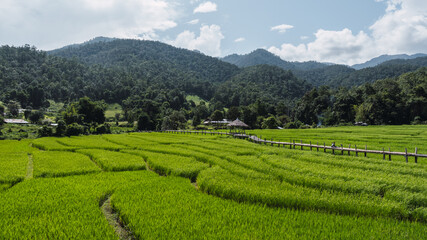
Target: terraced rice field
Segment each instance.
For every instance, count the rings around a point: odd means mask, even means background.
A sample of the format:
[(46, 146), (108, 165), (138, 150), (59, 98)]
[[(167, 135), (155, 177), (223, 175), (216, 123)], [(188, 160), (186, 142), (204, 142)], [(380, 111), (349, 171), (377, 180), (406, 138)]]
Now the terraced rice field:
[[(118, 135), (88, 136), (65, 138), (43, 138), (30, 141), (4, 141), (0, 143), (0, 239), (117, 239), (124, 238), (147, 239), (399, 239), (427, 239), (427, 159), (420, 159), (418, 164), (396, 160), (385, 161), (374, 156), (362, 157), (334, 155), (315, 151), (304, 151), (260, 145), (225, 136), (154, 133), (133, 133)], [(377, 143), (372, 137), (368, 143), (374, 147), (381, 146), (383, 140), (397, 148), (408, 142), (402, 142), (399, 136), (415, 132), (422, 133), (410, 141), (423, 150), (426, 126), (411, 127), (406, 130), (380, 126), (370, 128), (371, 133), (361, 131), (359, 140), (354, 135), (354, 141), (365, 142), (369, 134), (384, 139)], [(261, 131), (263, 135), (285, 140), (291, 135), (295, 138), (305, 136), (313, 141), (315, 136), (325, 139), (349, 138), (340, 133), (329, 135), (322, 129), (314, 132)], [(387, 136), (387, 129), (396, 135)], [(350, 131), (347, 127), (341, 131)]]
[[(406, 125), (404, 126), (369, 126), (363, 127), (359, 126), (343, 127), (337, 127), (314, 129), (297, 129), (275, 130), (252, 130), (247, 132), (256, 135), (264, 139), (278, 141), (290, 142), (294, 141), (298, 143), (302, 142), (307, 144), (311, 142), (315, 144), (330, 146), (333, 142), (337, 146), (349, 147), (354, 148), (356, 145), (358, 149), (365, 149), (365, 145), (370, 150), (383, 150), (388, 151), (388, 149), (394, 152), (405, 152), (405, 148), (412, 154), (417, 146), (419, 154), (427, 154), (427, 126), (418, 126)], [(393, 156), (393, 158), (401, 161), (406, 159), (401, 157)], [(382, 158), (382, 155), (373, 155), (369, 157)], [(352, 155), (356, 155), (353, 151)]]

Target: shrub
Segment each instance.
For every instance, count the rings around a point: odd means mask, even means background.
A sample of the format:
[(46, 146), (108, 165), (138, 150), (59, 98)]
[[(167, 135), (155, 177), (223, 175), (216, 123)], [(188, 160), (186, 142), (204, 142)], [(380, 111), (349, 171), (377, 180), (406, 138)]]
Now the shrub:
[(58, 136), (62, 136), (65, 132), (67, 127), (65, 121), (61, 120), (57, 121), (58, 126), (57, 124), (55, 135)]
[(29, 119), (32, 123), (37, 124), (41, 123), (40, 122), (44, 117), (44, 112), (40, 111), (34, 111), (29, 114)]
[(290, 122), (285, 125), (285, 128), (288, 129), (297, 129), (301, 127), (303, 125), (302, 122), (298, 121), (294, 121), (296, 122)]
[(38, 134), (40, 137), (44, 137), (53, 136), (53, 130), (52, 128), (47, 126), (44, 126), (38, 130)]
[(111, 133), (110, 125), (106, 124), (102, 124), (98, 126), (95, 129), (95, 133), (98, 134), (104, 134)]
[(66, 130), (66, 131), (65, 135), (70, 136), (75, 136), (86, 133), (85, 132), (85, 127), (76, 123), (71, 123), (73, 124), (67, 125)]

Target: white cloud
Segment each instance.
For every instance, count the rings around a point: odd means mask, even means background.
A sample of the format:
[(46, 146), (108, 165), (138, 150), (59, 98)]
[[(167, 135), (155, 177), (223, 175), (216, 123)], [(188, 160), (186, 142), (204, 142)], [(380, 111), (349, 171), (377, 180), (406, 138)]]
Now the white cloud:
[(206, 13), (213, 12), (217, 11), (217, 6), (216, 4), (209, 1), (202, 3), (197, 7), (194, 9), (193, 13)]
[(325, 62), (332, 62), (351, 65), (357, 63), (363, 62), (382, 54), (395, 54), (406, 53), (410, 54), (427, 51), (427, 1), (423, 0), (387, 0), (388, 6), (384, 15), (373, 24), (369, 29), (369, 33), (362, 31), (358, 33), (354, 33), (348, 29), (344, 29), (340, 31), (328, 31), (320, 29), (315, 34), (315, 40), (306, 44), (294, 45), (285, 43), (278, 47), (272, 46), (268, 50), (286, 60), (297, 61), (302, 61), (313, 60)]
[(48, 0), (29, 1), (23, 0), (2, 0), (0, 7), (0, 31), (2, 35), (0, 39), (0, 45), (5, 44), (21, 45), (28, 43), (42, 49), (51, 49), (63, 46), (67, 44), (85, 41), (97, 36), (102, 36), (124, 38), (151, 38), (156, 37), (156, 31), (163, 31), (177, 26), (175, 19), (177, 15), (175, 6), (171, 1), (161, 0), (77, 0), (73, 1), (63, 0), (52, 1)]
[(278, 26), (271, 27), (271, 31), (278, 31), (280, 33), (284, 33), (288, 30), (294, 28), (294, 26), (285, 24), (280, 24), (282, 25), (276, 25)]
[(216, 57), (221, 55), (221, 40), (224, 39), (220, 26), (212, 24), (214, 25), (205, 25), (200, 28), (200, 35), (197, 37), (194, 32), (186, 31), (179, 34), (175, 40), (168, 42), (175, 46), (185, 48), (191, 50), (198, 50), (208, 55)]
[(371, 26), (372, 36), (376, 43), (376, 47), (382, 52), (386, 52), (392, 54), (405, 52), (406, 53), (427, 52), (427, 1), (423, 0), (394, 0), (392, 1), (388, 1), (388, 9), (386, 14)]
[(301, 36), (300, 39), (302, 40), (306, 40), (310, 38), (307, 36)]
[(238, 38), (233, 41), (236, 42), (236, 43), (245, 41), (246, 39), (242, 37)]
[(186, 23), (193, 25), (195, 25), (199, 23), (199, 19), (196, 19), (192, 20)]
[(342, 63), (344, 62), (350, 64), (363, 60), (364, 50), (369, 47), (365, 45), (370, 43), (369, 37), (363, 32), (359, 32), (356, 36), (348, 29), (344, 29), (341, 31), (328, 31), (320, 29), (315, 34), (316, 39), (314, 41), (307, 44), (301, 44), (297, 46), (290, 44), (284, 44), (279, 48), (271, 47), (267, 50), (285, 59), (291, 61), (304, 61), (313, 60), (325, 62), (333, 62)]

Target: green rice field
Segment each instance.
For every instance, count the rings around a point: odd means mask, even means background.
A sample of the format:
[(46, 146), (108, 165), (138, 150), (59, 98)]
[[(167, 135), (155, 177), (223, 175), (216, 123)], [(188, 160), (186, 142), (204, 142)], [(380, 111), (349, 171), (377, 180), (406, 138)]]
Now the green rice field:
[[(127, 133), (129, 134), (49, 138), (17, 141), (9, 140), (0, 141), (0, 239), (427, 239), (427, 158), (419, 158), (417, 165), (412, 158), (407, 164), (402, 156), (393, 156), (392, 161), (382, 160), (381, 155), (351, 156), (313, 150), (261, 145), (223, 135), (170, 133)], [(305, 142), (368, 145), (369, 149), (391, 148), (396, 151), (418, 147), (419, 153), (427, 153), (427, 126), (369, 126), (298, 130), (254, 130), (249, 133), (279, 141), (301, 140)]]

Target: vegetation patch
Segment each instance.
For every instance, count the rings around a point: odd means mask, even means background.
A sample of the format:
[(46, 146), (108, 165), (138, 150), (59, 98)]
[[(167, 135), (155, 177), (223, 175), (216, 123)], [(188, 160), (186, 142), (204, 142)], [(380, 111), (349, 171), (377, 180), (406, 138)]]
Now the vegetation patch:
[(102, 171), (96, 165), (95, 163), (90, 160), (87, 156), (79, 153), (67, 152), (47, 151), (49, 152), (35, 152), (33, 156), (34, 172), (34, 177), (57, 177), (71, 175), (92, 173)]
[(171, 175), (184, 177), (189, 179), (195, 181), (197, 176), (199, 172), (209, 167), (209, 164), (197, 161), (194, 157), (188, 157), (166, 154), (145, 151), (135, 150), (129, 150), (125, 152), (143, 156), (146, 160), (150, 168), (160, 174), (165, 175)]
[(90, 157), (94, 161), (103, 169), (107, 171), (126, 171), (143, 170), (146, 168), (146, 164), (143, 158), (138, 156), (121, 152), (116, 152), (97, 149), (83, 149), (76, 151), (86, 155)]

